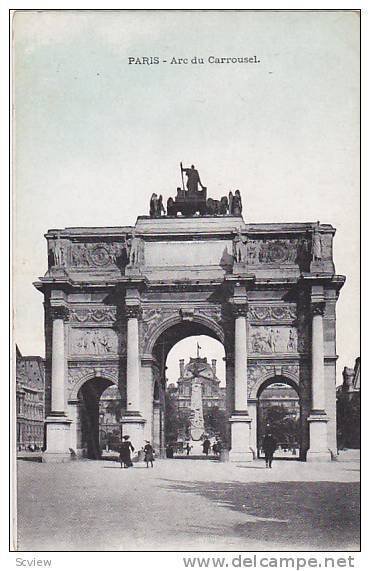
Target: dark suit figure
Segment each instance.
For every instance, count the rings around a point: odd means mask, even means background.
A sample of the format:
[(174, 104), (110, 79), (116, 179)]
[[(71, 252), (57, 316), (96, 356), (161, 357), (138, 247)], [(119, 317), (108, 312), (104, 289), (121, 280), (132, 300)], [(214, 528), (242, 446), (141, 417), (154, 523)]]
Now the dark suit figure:
[(277, 443), (275, 439), (272, 435), (271, 432), (267, 432), (264, 438), (263, 443), (263, 448), (265, 456), (266, 468), (272, 468), (272, 464), (273, 456), (277, 446)]

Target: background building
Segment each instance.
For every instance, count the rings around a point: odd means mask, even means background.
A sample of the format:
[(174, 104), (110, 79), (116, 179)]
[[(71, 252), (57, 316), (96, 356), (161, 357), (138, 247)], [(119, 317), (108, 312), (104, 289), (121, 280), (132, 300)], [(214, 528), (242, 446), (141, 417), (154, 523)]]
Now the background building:
[(206, 357), (191, 357), (186, 366), (184, 358), (179, 361), (180, 375), (178, 379), (177, 386), (171, 383), (167, 389), (174, 395), (179, 409), (191, 409), (191, 403), (192, 385), (195, 378), (200, 379), (202, 383), (202, 399), (203, 409), (206, 407), (217, 407), (222, 410), (225, 410), (225, 387), (220, 387), (220, 381), (217, 377), (217, 360), (213, 358), (209, 364)]
[(45, 412), (44, 401), (45, 379), (45, 361), (39, 356), (23, 356), (16, 345), (16, 413), (17, 435), (17, 448), (19, 451), (24, 450), (42, 448), (44, 443), (44, 426)]
[(343, 372), (343, 384), (337, 388), (337, 434), (338, 448), (360, 448), (361, 432), (361, 380), (360, 357), (358, 357), (353, 368), (344, 367)]

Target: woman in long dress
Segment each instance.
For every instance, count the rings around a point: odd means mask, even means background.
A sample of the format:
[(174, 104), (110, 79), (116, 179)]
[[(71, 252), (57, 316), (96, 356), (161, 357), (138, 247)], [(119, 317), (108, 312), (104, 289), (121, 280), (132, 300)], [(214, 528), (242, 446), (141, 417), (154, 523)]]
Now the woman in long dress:
[(144, 460), (146, 463), (146, 467), (148, 468), (150, 462), (152, 469), (153, 467), (154, 455), (154, 451), (149, 441), (146, 441), (146, 446), (145, 444), (144, 451), (145, 455)]
[(133, 453), (135, 449), (129, 439), (129, 435), (125, 435), (124, 437), (123, 435), (123, 442), (121, 443), (119, 451), (121, 468), (124, 463), (124, 468), (128, 468), (132, 466), (133, 465), (131, 459), (131, 450)]

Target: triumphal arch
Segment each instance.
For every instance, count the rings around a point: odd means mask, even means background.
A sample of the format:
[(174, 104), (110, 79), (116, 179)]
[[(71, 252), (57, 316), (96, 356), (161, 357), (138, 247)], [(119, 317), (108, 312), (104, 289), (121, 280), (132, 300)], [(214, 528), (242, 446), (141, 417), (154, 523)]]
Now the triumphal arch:
[(330, 224), (310, 223), (250, 223), (243, 220), (241, 199), (238, 191), (218, 200), (207, 198), (207, 188), (198, 189), (199, 176), (193, 167), (184, 171), (188, 177), (187, 187), (178, 188), (176, 197), (168, 199), (166, 210), (159, 195), (152, 194), (149, 216), (139, 216), (134, 227), (77, 227), (47, 231), (46, 235), (49, 257), (47, 274), (34, 284), (44, 294), (46, 355), (46, 449), (43, 460), (61, 461), (93, 451), (98, 438), (99, 397), (108, 386), (117, 386), (122, 400), (122, 434), (127, 433), (139, 449), (147, 439), (159, 450), (163, 448), (165, 368), (167, 354), (176, 342), (191, 335), (208, 335), (220, 341), (225, 348), (227, 409), (229, 421), (229, 461), (249, 461), (257, 454), (257, 403), (259, 392), (267, 384), (277, 380), (292, 385), (299, 395), (301, 427), (300, 458), (310, 461), (331, 459), (336, 452), (336, 302), (345, 277), (334, 274), (333, 241), (335, 230)]

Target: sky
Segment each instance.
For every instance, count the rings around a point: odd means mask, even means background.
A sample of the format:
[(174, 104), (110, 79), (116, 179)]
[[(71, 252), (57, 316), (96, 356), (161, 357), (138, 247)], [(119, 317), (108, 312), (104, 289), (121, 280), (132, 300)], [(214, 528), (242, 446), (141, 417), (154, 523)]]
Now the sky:
[[(335, 226), (334, 253), (336, 272), (348, 277), (337, 304), (338, 383), (344, 365), (352, 366), (359, 353), (359, 18), (355, 12), (188, 12), (184, 11), (16, 12), (13, 23), (14, 51), (14, 239), (14, 338), (23, 354), (44, 355), (42, 295), (31, 284), (47, 271), (46, 230), (71, 226), (134, 226), (137, 216), (148, 213), (149, 198), (153, 191), (167, 199), (181, 183), (179, 163), (195, 164), (210, 195), (217, 198), (238, 187), (242, 193), (244, 219), (247, 223), (320, 221)], [(208, 57), (256, 58), (260, 63), (224, 64), (208, 63)], [(160, 65), (128, 64), (129, 58), (159, 57)], [(204, 58), (205, 64), (170, 64), (172, 58)], [(185, 340), (184, 358), (194, 353), (195, 340)], [(178, 378), (178, 355), (169, 368), (169, 378)], [(222, 358), (222, 350), (215, 354), (209, 345), (208, 358)]]

